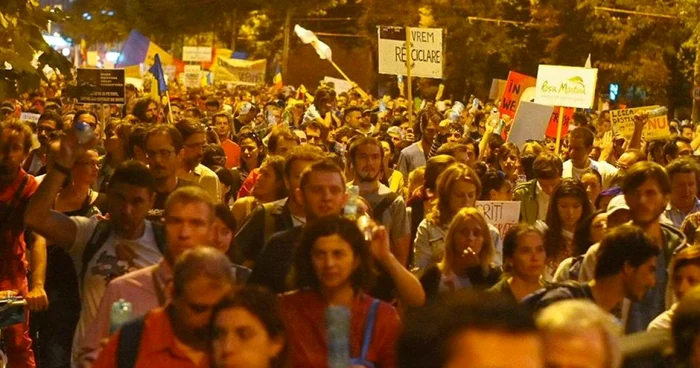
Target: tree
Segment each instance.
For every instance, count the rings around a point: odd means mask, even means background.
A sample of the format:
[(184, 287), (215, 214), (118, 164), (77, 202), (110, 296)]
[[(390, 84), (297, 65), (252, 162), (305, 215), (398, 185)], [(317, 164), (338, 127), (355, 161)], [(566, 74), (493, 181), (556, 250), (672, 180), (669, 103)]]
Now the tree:
[[(15, 97), (21, 92), (39, 89), (40, 80), (45, 77), (42, 71), (46, 65), (57, 70), (71, 78), (71, 63), (64, 57), (50, 47), (42, 37), (42, 31), (48, 29), (49, 21), (57, 22), (62, 19), (63, 14), (58, 10), (50, 11), (46, 9), (40, 9), (38, 2), (27, 0), (7, 0), (0, 3), (0, 67), (4, 67), (0, 71), (0, 98)], [(33, 65), (34, 56), (38, 54), (38, 62)]]

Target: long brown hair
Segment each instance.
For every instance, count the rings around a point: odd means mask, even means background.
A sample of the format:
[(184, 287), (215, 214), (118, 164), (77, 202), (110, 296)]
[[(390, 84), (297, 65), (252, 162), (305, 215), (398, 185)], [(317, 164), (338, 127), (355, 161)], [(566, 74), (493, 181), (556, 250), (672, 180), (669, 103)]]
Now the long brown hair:
[(545, 235), (545, 245), (546, 253), (548, 258), (555, 258), (560, 255), (565, 245), (565, 241), (562, 234), (562, 225), (558, 210), (558, 202), (565, 197), (573, 197), (581, 203), (582, 211), (579, 222), (589, 217), (593, 211), (592, 205), (589, 200), (584, 186), (580, 181), (572, 178), (564, 178), (561, 182), (555, 189), (550, 200), (546, 220), (548, 228)]
[(459, 211), (451, 222), (445, 237), (445, 252), (442, 260), (439, 265), (441, 270), (444, 275), (450, 274), (453, 270), (452, 268), (456, 257), (456, 246), (455, 237), (456, 233), (461, 231), (465, 223), (469, 221), (476, 221), (481, 229), (484, 241), (478, 256), (480, 260), (480, 267), (485, 274), (489, 271), (491, 263), (495, 254), (495, 249), (487, 222), (484, 216), (477, 208), (471, 207), (467, 207)]
[(449, 166), (444, 172), (439, 175), (437, 182), (437, 203), (426, 217), (429, 223), (438, 226), (443, 226), (449, 223), (456, 214), (451, 211), (449, 207), (449, 202), (450, 198), (453, 194), (453, 190), (455, 185), (458, 181), (463, 180), (473, 184), (476, 188), (476, 198), (478, 198), (481, 191), (481, 182), (476, 172), (466, 165), (460, 163), (456, 163)]

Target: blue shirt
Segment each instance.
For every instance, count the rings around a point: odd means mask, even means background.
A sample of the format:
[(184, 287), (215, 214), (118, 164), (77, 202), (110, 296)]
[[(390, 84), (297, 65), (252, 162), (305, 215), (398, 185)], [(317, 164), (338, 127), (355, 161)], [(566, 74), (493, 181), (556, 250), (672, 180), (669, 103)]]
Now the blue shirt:
[(696, 198), (692, 209), (689, 213), (685, 213), (682, 211), (676, 208), (670, 203), (667, 207), (664, 213), (667, 218), (672, 222), (674, 227), (680, 228), (683, 222), (688, 215), (698, 212), (700, 212), (700, 201)]

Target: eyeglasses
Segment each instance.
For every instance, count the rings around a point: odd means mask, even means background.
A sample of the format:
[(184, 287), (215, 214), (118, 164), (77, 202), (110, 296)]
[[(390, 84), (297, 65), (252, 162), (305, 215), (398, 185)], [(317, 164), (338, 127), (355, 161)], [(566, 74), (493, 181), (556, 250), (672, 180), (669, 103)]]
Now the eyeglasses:
[(163, 149), (165, 150), (155, 151), (157, 152), (151, 151), (147, 151), (145, 156), (149, 159), (155, 159), (159, 157), (165, 158), (165, 159), (169, 158), (173, 156), (175, 152), (174, 150), (169, 150)]

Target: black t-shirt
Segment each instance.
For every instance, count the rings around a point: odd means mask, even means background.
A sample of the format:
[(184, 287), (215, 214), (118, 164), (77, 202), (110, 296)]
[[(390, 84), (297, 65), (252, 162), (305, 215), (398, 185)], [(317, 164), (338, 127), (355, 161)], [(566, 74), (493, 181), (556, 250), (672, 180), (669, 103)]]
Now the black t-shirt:
[[(154, 204), (152, 208), (148, 211), (147, 219), (152, 222), (161, 222), (163, 217), (164, 209), (168, 197), (172, 192), (156, 192)], [(178, 178), (175, 190), (179, 188), (187, 186), (194, 185), (192, 182)]]

